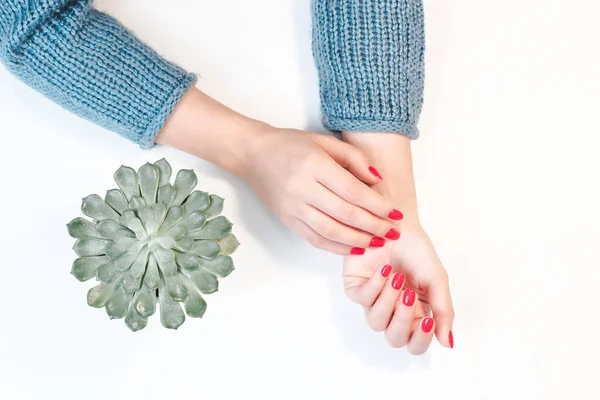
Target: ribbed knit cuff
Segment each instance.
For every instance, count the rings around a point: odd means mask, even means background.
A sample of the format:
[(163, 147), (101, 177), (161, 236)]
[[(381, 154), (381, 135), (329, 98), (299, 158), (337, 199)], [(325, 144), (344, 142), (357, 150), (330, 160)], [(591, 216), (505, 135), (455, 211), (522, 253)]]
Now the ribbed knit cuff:
[(424, 30), (422, 0), (391, 0), (387, 1), (371, 0), (314, 0), (313, 5), (313, 51), (319, 75), (321, 103), (324, 127), (336, 131), (370, 131), (399, 133), (414, 139), (419, 136), (417, 126), (423, 101), (424, 61)]
[(156, 136), (185, 92), (194, 85), (196, 77), (161, 57), (138, 39), (113, 18), (92, 8), (91, 1), (36, 0), (37, 7), (22, 5), (23, 9), (16, 11), (14, 20), (7, 30), (9, 38), (4, 41), (3, 58), (9, 69), (29, 85), (74, 113), (118, 133), (145, 148), (152, 147)]

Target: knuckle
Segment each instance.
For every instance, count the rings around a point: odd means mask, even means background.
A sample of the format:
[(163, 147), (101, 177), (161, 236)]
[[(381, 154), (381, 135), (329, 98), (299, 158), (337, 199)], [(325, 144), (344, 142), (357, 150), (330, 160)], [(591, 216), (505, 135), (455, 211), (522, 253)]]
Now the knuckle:
[(376, 332), (381, 332), (385, 330), (386, 329), (385, 322), (380, 319), (381, 318), (377, 318), (369, 317), (371, 318), (367, 318), (367, 321), (369, 328)]
[(334, 225), (325, 223), (319, 226), (318, 229), (319, 232), (323, 237), (331, 239), (337, 237), (338, 231)]
[(313, 247), (318, 248), (322, 248), (324, 245), (325, 240), (320, 236), (314, 233), (311, 233), (306, 236), (306, 239)]
[(393, 348), (401, 348), (405, 346), (406, 344), (406, 339), (397, 335), (392, 334), (389, 330), (386, 330), (385, 335), (387, 341), (389, 345)]
[(415, 356), (424, 354), (427, 350), (427, 348), (423, 348), (423, 347), (416, 348), (412, 346), (408, 345), (410, 346), (407, 346), (407, 350), (410, 354)]
[(349, 221), (353, 220), (356, 216), (356, 208), (350, 205), (346, 205), (340, 209), (338, 213), (339, 217), (342, 221)]

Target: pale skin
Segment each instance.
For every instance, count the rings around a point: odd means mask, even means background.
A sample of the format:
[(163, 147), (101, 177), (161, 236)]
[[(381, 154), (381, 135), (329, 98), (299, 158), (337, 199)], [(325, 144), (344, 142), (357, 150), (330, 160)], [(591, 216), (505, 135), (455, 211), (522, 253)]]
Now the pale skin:
[[(454, 316), (447, 275), (427, 235), (419, 223), (409, 140), (403, 135), (362, 132), (344, 132), (344, 142), (330, 136), (288, 129), (279, 129), (241, 115), (193, 88), (183, 98), (156, 139), (157, 143), (176, 148), (197, 156), (243, 178), (263, 201), (287, 226), (316, 247), (344, 256), (343, 280), (347, 296), (365, 308), (366, 321), (373, 330), (384, 332), (388, 342), (394, 347), (405, 347), (413, 354), (420, 354), (426, 351), (435, 335), (443, 346), (452, 347), (449, 336)], [(396, 289), (402, 279), (402, 290)]]

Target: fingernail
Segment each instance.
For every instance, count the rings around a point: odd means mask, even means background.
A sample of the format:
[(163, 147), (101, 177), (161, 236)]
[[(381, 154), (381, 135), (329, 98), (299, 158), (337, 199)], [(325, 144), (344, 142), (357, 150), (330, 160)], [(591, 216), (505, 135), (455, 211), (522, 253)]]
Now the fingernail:
[(428, 333), (431, 332), (432, 329), (434, 324), (434, 320), (433, 319), (428, 317), (429, 318), (426, 318), (422, 321), (421, 328), (424, 333)]
[(377, 237), (373, 237), (370, 243), (370, 247), (381, 247), (384, 245), (385, 241), (383, 238)]
[(450, 331), (448, 336), (448, 340), (450, 345), (450, 348), (453, 349), (454, 345), (454, 340), (452, 331)]
[(397, 230), (393, 228), (389, 230), (385, 236), (385, 238), (393, 240), (397, 240), (400, 236), (400, 232)]
[(403, 215), (399, 210), (393, 209), (388, 215), (389, 218), (395, 220), (402, 220), (404, 216)]
[(392, 269), (392, 266), (390, 265), (386, 265), (382, 268), (381, 273), (381, 275), (384, 277), (388, 277)]
[(403, 274), (399, 272), (395, 274), (392, 280), (392, 287), (397, 290), (400, 290), (403, 284), (405, 279), (404, 274)]
[(404, 305), (408, 306), (409, 307), (413, 305), (415, 301), (416, 295), (415, 291), (413, 289), (409, 288), (404, 293), (402, 301)]
[(351, 249), (351, 254), (354, 255), (360, 255), (364, 254), (365, 250), (366, 249), (362, 248), (355, 247)]
[(369, 166), (369, 171), (376, 177), (381, 180), (383, 179), (382, 175), (379, 172), (379, 171), (372, 166)]

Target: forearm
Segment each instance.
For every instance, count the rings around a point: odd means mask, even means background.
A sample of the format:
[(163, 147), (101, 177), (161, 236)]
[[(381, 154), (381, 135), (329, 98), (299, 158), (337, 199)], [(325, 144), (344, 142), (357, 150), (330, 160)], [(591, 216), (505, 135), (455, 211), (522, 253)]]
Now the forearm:
[(228, 171), (239, 175), (246, 162), (247, 152), (251, 141), (266, 124), (246, 117), (234, 111), (208, 96), (196, 88), (192, 88), (184, 96), (156, 139), (157, 143), (176, 148), (204, 159)]
[(397, 204), (404, 214), (403, 225), (419, 226), (418, 209), (412, 163), (411, 144), (409, 138), (403, 135), (391, 135), (387, 133), (365, 132), (343, 132), (344, 140), (362, 150), (370, 161), (383, 176), (383, 180), (374, 186), (374, 189)]

